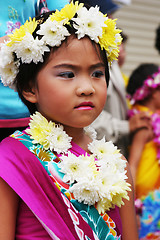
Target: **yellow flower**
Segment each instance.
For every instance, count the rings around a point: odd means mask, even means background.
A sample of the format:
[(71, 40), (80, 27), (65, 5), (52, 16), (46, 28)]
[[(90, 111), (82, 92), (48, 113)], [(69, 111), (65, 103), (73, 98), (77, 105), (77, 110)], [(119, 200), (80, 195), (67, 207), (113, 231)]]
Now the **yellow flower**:
[(96, 207), (98, 212), (100, 213), (98, 214), (104, 214), (107, 210), (111, 210), (109, 209), (114, 207), (113, 206), (112, 202), (107, 199), (102, 199), (97, 203), (97, 207)]
[(31, 34), (33, 33), (37, 26), (37, 22), (36, 22), (34, 17), (33, 21), (30, 17), (28, 22), (28, 20), (27, 20), (24, 25), (22, 25), (19, 29), (15, 29), (14, 33), (10, 35), (9, 36), (11, 41), (8, 43), (6, 44), (11, 47), (14, 43), (22, 41), (24, 36), (26, 35), (26, 31), (27, 32)]
[(124, 206), (124, 203), (122, 199), (124, 199), (129, 200), (129, 196), (128, 196), (127, 192), (125, 192), (121, 194), (117, 194), (113, 196), (112, 200), (112, 204), (118, 206), (120, 208), (123, 204)]
[(104, 48), (107, 52), (108, 61), (110, 62), (111, 61), (115, 59), (117, 59), (119, 50), (118, 45), (120, 45), (122, 40), (122, 38), (120, 36), (116, 38), (121, 31), (121, 30), (116, 28), (116, 19), (113, 20), (108, 18), (105, 22), (106, 26), (107, 27), (103, 27), (103, 30), (102, 37), (99, 38), (99, 43), (102, 49)]
[(25, 131), (32, 136), (31, 137), (33, 140), (34, 138), (33, 143), (40, 143), (46, 149), (48, 149), (50, 145), (49, 141), (46, 139), (49, 133), (50, 133), (54, 126), (53, 122), (48, 122), (46, 118), (43, 117), (40, 113), (36, 112), (37, 113), (32, 116), (32, 119), (29, 124), (30, 128)]
[(103, 30), (102, 37), (100, 37), (100, 42), (99, 40), (101, 47), (104, 47), (107, 51), (108, 47), (109, 46), (116, 47), (116, 41), (115, 36), (116, 34), (121, 32), (121, 30), (117, 29), (116, 28), (116, 19), (113, 20), (108, 18), (105, 22), (106, 26), (107, 27), (103, 27)]
[(112, 62), (112, 61), (117, 59), (119, 54), (119, 49), (115, 48), (113, 49), (112, 50), (109, 54), (108, 52), (107, 55), (108, 62)]
[(64, 8), (59, 11), (60, 10), (55, 10), (57, 11), (50, 16), (50, 20), (53, 21), (55, 20), (59, 22), (63, 20), (65, 20), (64, 24), (65, 24), (74, 17), (74, 16), (79, 9), (83, 7), (83, 3), (78, 4), (78, 0), (77, 2), (76, 0), (75, 5), (72, 1), (71, 3), (64, 6)]

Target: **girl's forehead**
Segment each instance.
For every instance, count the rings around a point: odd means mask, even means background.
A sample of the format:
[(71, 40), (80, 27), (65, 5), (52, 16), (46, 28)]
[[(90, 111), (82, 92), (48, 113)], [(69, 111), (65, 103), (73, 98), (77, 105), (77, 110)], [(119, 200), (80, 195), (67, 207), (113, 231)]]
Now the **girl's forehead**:
[[(52, 58), (59, 57), (64, 57), (69, 59), (69, 58), (78, 56), (83, 58), (81, 50), (82, 52), (83, 50), (83, 54), (88, 54), (95, 55), (95, 59), (97, 56), (97, 52), (99, 56), (100, 54), (100, 50), (97, 44), (92, 43), (92, 42), (89, 38), (85, 37), (79, 40), (75, 37), (72, 37), (72, 36), (68, 38), (67, 41), (63, 42), (58, 48), (54, 49), (53, 50), (51, 56)], [(90, 56), (91, 55), (87, 56), (90, 57)]]

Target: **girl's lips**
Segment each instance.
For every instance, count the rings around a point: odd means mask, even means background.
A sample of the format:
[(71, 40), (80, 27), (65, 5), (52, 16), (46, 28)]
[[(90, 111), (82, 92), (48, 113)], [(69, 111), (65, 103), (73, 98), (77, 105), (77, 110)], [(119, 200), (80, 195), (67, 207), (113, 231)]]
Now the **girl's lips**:
[(75, 109), (82, 110), (90, 110), (94, 108), (94, 106), (92, 102), (84, 102), (80, 103), (77, 107), (76, 105)]

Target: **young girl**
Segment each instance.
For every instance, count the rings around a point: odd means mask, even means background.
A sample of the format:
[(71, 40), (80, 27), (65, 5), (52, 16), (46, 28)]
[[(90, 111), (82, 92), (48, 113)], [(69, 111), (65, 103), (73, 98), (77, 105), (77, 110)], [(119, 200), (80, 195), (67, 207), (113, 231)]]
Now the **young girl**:
[(88, 9), (77, 2), (68, 4), (59, 12), (44, 14), (37, 18), (27, 22), (10, 37), (10, 41), (3, 45), (1, 51), (1, 72), (3, 83), (17, 90), (22, 100), (27, 106), (31, 113), (30, 127), (23, 132), (17, 131), (3, 141), (0, 146), (0, 234), (0, 240), (21, 239), (62, 239), (111, 239), (138, 240), (137, 230), (135, 218), (131, 175), (126, 162), (115, 146), (110, 142), (105, 142), (106, 139), (96, 140), (96, 133), (89, 126), (101, 112), (104, 106), (106, 98), (106, 88), (109, 78), (108, 63), (117, 57), (118, 49), (121, 39), (115, 25), (115, 21), (102, 14), (97, 6)]
[[(133, 72), (130, 77), (128, 86), (127, 91), (130, 95), (130, 101), (133, 106), (129, 114), (131, 116), (142, 111), (148, 112), (151, 120), (151, 129), (144, 128), (136, 132), (133, 136), (130, 149), (129, 162), (134, 182), (135, 189), (136, 193), (136, 197), (141, 199), (143, 203), (142, 211), (142, 215), (140, 219), (140, 223), (141, 227), (140, 232), (140, 237), (144, 237), (152, 233), (160, 230), (159, 223), (160, 216), (159, 205), (160, 192), (156, 190), (160, 187), (160, 168), (159, 164), (160, 160), (160, 117), (159, 113), (160, 107), (160, 69), (156, 64), (142, 64), (136, 68)], [(155, 192), (149, 193), (154, 190)], [(136, 200), (137, 203), (140, 200)], [(151, 239), (154, 239), (153, 235)]]

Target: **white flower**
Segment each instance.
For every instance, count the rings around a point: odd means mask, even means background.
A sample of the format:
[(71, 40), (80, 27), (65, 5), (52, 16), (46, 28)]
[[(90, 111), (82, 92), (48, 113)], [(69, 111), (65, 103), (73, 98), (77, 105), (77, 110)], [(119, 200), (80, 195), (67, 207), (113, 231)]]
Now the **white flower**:
[(17, 62), (13, 62), (5, 66), (5, 68), (4, 68), (0, 66), (0, 72), (1, 80), (4, 85), (5, 86), (9, 86), (9, 87), (14, 89), (13, 85), (16, 75), (17, 77), (18, 71)]
[(97, 5), (96, 7), (92, 7), (88, 10), (84, 7), (78, 10), (77, 13), (78, 14), (77, 18), (75, 18), (71, 19), (76, 23), (73, 25), (76, 30), (77, 28), (77, 30), (76, 34), (78, 35), (78, 39), (82, 38), (86, 35), (88, 36), (97, 43), (99, 42), (99, 41), (98, 37), (102, 36), (102, 27), (106, 27), (105, 23), (104, 23), (107, 18), (99, 11), (99, 7)]
[(100, 159), (97, 164), (98, 164), (98, 166), (102, 169), (107, 168), (111, 168), (113, 172), (116, 172), (117, 170), (121, 172), (124, 172), (126, 165), (126, 160), (125, 160), (121, 158), (121, 154), (117, 153), (118, 154), (108, 154), (104, 155), (103, 159)]
[[(153, 82), (153, 79), (149, 79), (147, 82), (148, 85), (151, 86), (152, 86)], [(144, 89), (141, 89), (143, 90), (139, 92), (142, 94), (144, 93)]]
[(71, 140), (72, 138), (68, 136), (64, 130), (63, 131), (63, 126), (61, 125), (55, 125), (52, 129), (49, 135), (46, 137), (50, 144), (50, 150), (53, 150), (59, 154), (59, 153), (63, 153), (67, 152), (70, 147), (71, 149)]
[(49, 19), (51, 18), (47, 19), (45, 23), (44, 23), (40, 26), (40, 30), (37, 31), (38, 34), (43, 36), (42, 39), (45, 43), (52, 47), (57, 46), (59, 46), (61, 43), (66, 37), (67, 36), (71, 35), (70, 34), (67, 29), (67, 28), (63, 26), (64, 21), (57, 22), (56, 20), (52, 21)]
[(155, 78), (154, 77), (154, 82), (155, 84), (159, 84), (160, 82), (160, 74), (157, 74)]
[(84, 128), (85, 134), (91, 138), (92, 140), (96, 139), (97, 135), (97, 133), (93, 127), (89, 126), (85, 127)]
[(92, 156), (87, 156), (81, 155), (77, 157), (73, 153), (69, 152), (68, 151), (68, 156), (64, 155), (61, 156), (62, 162), (59, 163), (59, 167), (61, 168), (61, 173), (62, 171), (65, 175), (63, 179), (66, 183), (67, 182), (73, 183), (75, 181), (79, 181), (85, 177), (86, 178), (89, 180), (93, 179), (96, 171), (96, 166), (94, 162), (94, 157)]
[(112, 203), (112, 202), (107, 199), (103, 198), (104, 199), (100, 199), (100, 201), (98, 201), (96, 208), (97, 206), (97, 210), (99, 213), (99, 214), (103, 213), (102, 214), (106, 213), (104, 212), (111, 209), (109, 208), (114, 208), (115, 207)]
[(46, 46), (45, 47), (43, 40), (39, 40), (37, 37), (35, 40), (31, 34), (27, 32), (22, 41), (14, 45), (15, 50), (14, 48), (16, 54), (18, 58), (21, 58), (22, 63), (30, 63), (33, 61), (34, 63), (43, 62), (43, 58), (44, 52), (48, 51), (49, 53), (50, 49)]
[(105, 141), (105, 137), (104, 137), (100, 140), (95, 140), (91, 143), (89, 144), (88, 148), (93, 154), (93, 155), (99, 159), (101, 159), (107, 154), (116, 154), (120, 152), (117, 149), (117, 148), (111, 141), (107, 142)]
[(74, 194), (75, 199), (79, 201), (79, 202), (83, 202), (84, 204), (93, 205), (100, 200), (99, 193), (99, 187), (97, 183), (98, 182), (94, 180), (90, 181), (87, 181), (84, 177), (82, 180), (77, 183), (74, 183), (72, 187), (71, 186), (69, 190)]
[(83, 162), (80, 160), (81, 159), (70, 152), (68, 152), (68, 156), (62, 155), (61, 158), (62, 162), (61, 162), (57, 165), (59, 166), (61, 170), (59, 170), (65, 174), (65, 175), (63, 179), (65, 183), (66, 182), (72, 183), (76, 180), (81, 177), (84, 168), (83, 166)]
[(100, 173), (97, 177), (97, 181), (99, 182), (100, 191), (99, 193), (101, 198), (106, 198), (110, 201), (112, 201), (113, 186), (116, 181), (116, 175), (114, 175), (112, 171), (111, 172), (111, 168), (109, 172), (109, 170), (104, 171), (100, 171)]
[(14, 63), (14, 59), (13, 52), (11, 50), (11, 48), (6, 45), (7, 44), (1, 43), (0, 48), (0, 67), (4, 67), (12, 63), (13, 61)]
[(81, 174), (81, 178), (85, 177), (84, 176), (88, 178), (88, 181), (92, 180), (98, 173), (97, 169), (98, 169), (96, 164), (97, 162), (96, 163), (94, 156), (92, 155), (88, 155), (86, 152), (86, 155), (80, 155), (79, 158), (83, 165), (83, 172)]
[(103, 213), (116, 205), (119, 207), (124, 204), (122, 199), (129, 199), (127, 191), (130, 191), (130, 184), (125, 181), (127, 177), (126, 178), (125, 171), (123, 174), (117, 171), (115, 174), (111, 171), (101, 171), (99, 175), (98, 176), (99, 180), (97, 181), (102, 183), (99, 185), (100, 189), (99, 191), (100, 199), (100, 200), (97, 205), (97, 209), (99, 213)]
[(118, 44), (116, 43), (120, 44), (122, 40), (122, 38), (120, 34), (121, 33), (117, 33), (115, 36), (115, 43)]
[(117, 157), (114, 153), (113, 158), (114, 164), (117, 170), (122, 173), (125, 171), (127, 161), (121, 158), (121, 153), (119, 158), (117, 154)]

